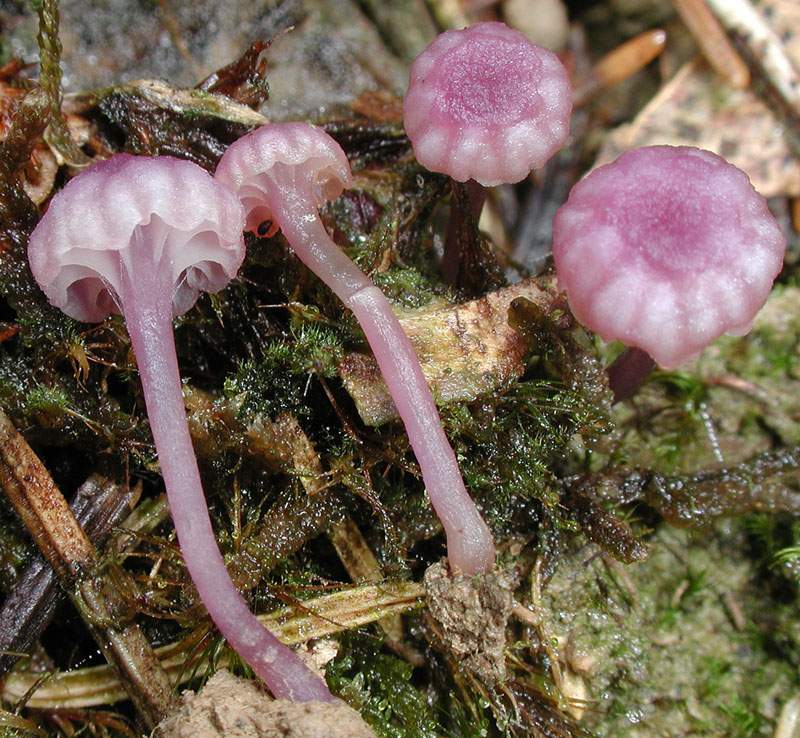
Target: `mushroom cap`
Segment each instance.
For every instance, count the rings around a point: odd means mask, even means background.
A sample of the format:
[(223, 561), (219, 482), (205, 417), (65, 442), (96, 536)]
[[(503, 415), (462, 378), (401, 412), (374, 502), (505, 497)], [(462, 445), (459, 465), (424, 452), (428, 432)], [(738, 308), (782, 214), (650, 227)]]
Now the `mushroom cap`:
[(497, 22), (482, 22), (463, 30), (453, 30), (442, 33), (413, 62), (410, 72), (410, 83), (403, 104), (405, 130), (412, 143), (417, 160), (429, 170), (447, 174), (458, 181), (473, 179), (486, 186), (521, 181), (533, 169), (540, 167), (563, 146), (568, 136), (572, 102), (572, 92), (567, 73), (555, 54), (530, 42), (523, 34)]
[(556, 214), (553, 227), (553, 251), (559, 286), (566, 292), (571, 309), (579, 321), (606, 340), (618, 340), (646, 351), (661, 367), (672, 368), (692, 358), (723, 333), (741, 335), (748, 332), (782, 266), (786, 242), (763, 197), (754, 190), (746, 174), (714, 153), (691, 147), (654, 146), (630, 150), (611, 163), (594, 170), (573, 188), (567, 201)]
[(57, 193), (31, 235), (27, 252), (32, 273), (52, 304), (79, 321), (96, 322), (120, 310), (122, 262), (137, 237), (145, 232), (155, 268), (169, 271), (174, 288), (173, 309), (177, 316), (192, 307), (201, 290), (213, 292), (224, 288), (238, 270), (244, 257), (243, 210), (236, 197), (196, 164), (168, 156), (148, 157), (118, 154), (87, 169)]
[(349, 162), (343, 150), (324, 130), (306, 123), (290, 123), (271, 123), (254, 130), (229, 146), (218, 165), (214, 178), (235, 192), (244, 206), (247, 219), (246, 230), (256, 231), (261, 223), (272, 220), (269, 203), (273, 197), (281, 197), (280, 189), (291, 184), (286, 180), (298, 174), (302, 182), (308, 186), (316, 208), (337, 197), (353, 183)]

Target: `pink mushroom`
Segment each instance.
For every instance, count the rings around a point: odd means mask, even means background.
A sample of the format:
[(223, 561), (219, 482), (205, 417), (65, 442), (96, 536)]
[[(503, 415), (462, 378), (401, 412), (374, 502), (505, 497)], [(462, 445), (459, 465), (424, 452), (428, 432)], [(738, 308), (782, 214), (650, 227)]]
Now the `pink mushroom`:
[[(466, 189), (459, 200), (469, 204), (469, 213), (476, 224), (485, 199), (485, 186), (519, 182), (535, 168), (542, 167), (564, 144), (568, 136), (572, 103), (572, 92), (567, 72), (555, 54), (530, 42), (523, 34), (497, 22), (483, 22), (465, 29), (448, 31), (438, 36), (412, 63), (410, 81), (403, 105), (405, 130), (412, 143), (417, 160), (429, 170), (448, 174)], [(447, 230), (442, 268), (445, 280), (456, 284), (461, 261), (457, 234), (462, 213), (454, 213)]]
[(56, 195), (29, 239), (29, 261), (34, 276), (52, 304), (79, 321), (99, 321), (111, 313), (121, 313), (125, 318), (140, 373), (151, 430), (154, 437), (174, 523), (186, 566), (212, 619), (235, 650), (253, 667), (275, 696), (299, 701), (334, 700), (323, 681), (309, 670), (299, 657), (260, 624), (230, 579), (212, 529), (186, 419), (172, 329), (172, 318), (190, 309), (201, 291), (220, 291), (236, 273), (244, 256), (242, 207), (235, 196), (194, 163), (167, 157), (145, 158), (119, 154), (84, 171)]
[(454, 571), (470, 574), (487, 571), (494, 565), (495, 551), (491, 535), (464, 486), (455, 456), (444, 433), (433, 398), (411, 344), (384, 295), (329, 237), (317, 209), (327, 200), (337, 197), (352, 181), (349, 163), (339, 145), (320, 129), (302, 123), (268, 124), (239, 139), (227, 149), (216, 171), (216, 178), (238, 194), (247, 212), (247, 229), (264, 233), (279, 227), (295, 253), (354, 313), (365, 334), (408, 433), (433, 506), (443, 524), (447, 538), (449, 563)]
[[(559, 286), (566, 292), (572, 312), (580, 322), (608, 341), (617, 340), (645, 352), (663, 368), (673, 368), (697, 356), (709, 343), (724, 333), (739, 335), (747, 333), (781, 269), (786, 242), (763, 197), (755, 191), (745, 173), (711, 152), (689, 147), (654, 146), (627, 151), (614, 162), (596, 169), (573, 188), (567, 201), (556, 214), (553, 231), (553, 251)], [(639, 352), (627, 355), (609, 376), (618, 399), (631, 395), (651, 367)]]
[(563, 146), (569, 133), (572, 93), (567, 73), (555, 54), (530, 42), (523, 34), (497, 22), (483, 22), (462, 30), (448, 31), (438, 36), (413, 62), (410, 72), (410, 82), (404, 101), (404, 127), (412, 143), (417, 160), (429, 170), (444, 173), (461, 182), (473, 179), (485, 186), (521, 181), (532, 169), (540, 167)]

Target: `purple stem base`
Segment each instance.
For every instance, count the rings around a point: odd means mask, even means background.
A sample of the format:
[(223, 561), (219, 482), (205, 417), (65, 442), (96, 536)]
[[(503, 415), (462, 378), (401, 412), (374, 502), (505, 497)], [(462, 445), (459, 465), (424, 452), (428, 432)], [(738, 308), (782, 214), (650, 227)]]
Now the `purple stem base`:
[(613, 394), (613, 402), (617, 403), (630, 398), (638, 391), (656, 365), (655, 361), (644, 350), (634, 347), (629, 347), (609, 366), (608, 371), (609, 384)]
[(486, 199), (486, 187), (471, 179), (464, 183), (451, 180), (452, 193), (450, 215), (446, 231), (444, 249), (441, 266), (443, 280), (450, 285), (457, 285), (459, 281), (459, 274), (462, 267), (462, 254), (461, 243), (466, 238), (474, 238), (482, 209)]

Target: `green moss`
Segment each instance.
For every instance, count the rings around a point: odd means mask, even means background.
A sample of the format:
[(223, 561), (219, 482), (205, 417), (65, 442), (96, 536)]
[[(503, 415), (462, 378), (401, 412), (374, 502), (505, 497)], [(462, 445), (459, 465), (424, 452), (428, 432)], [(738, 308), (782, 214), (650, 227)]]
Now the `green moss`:
[(343, 355), (343, 347), (337, 334), (332, 330), (317, 323), (303, 323), (298, 329), (292, 330), (289, 337), (270, 342), (263, 349), (261, 359), (243, 362), (236, 373), (226, 378), (223, 388), (226, 396), (236, 400), (244, 414), (262, 414), (268, 417), (275, 417), (280, 412), (291, 411), (301, 416), (308, 416), (313, 412), (306, 402), (308, 385), (312, 375), (331, 378), (336, 375), (336, 368)]
[(412, 667), (406, 662), (381, 652), (380, 645), (373, 637), (349, 635), (342, 639), (340, 651), (335, 660), (328, 665), (326, 676), (329, 685), (333, 691), (360, 712), (381, 738), (440, 738), (443, 732), (424, 697), (411, 683)]
[[(746, 532), (735, 526), (719, 526), (712, 536), (662, 528), (651, 542), (650, 560), (627, 568), (627, 583), (617, 578), (598, 560), (586, 567), (586, 557), (578, 552), (563, 559), (545, 594), (551, 632), (570, 641), (570, 651), (590, 659), (590, 669), (583, 675), (593, 704), (586, 721), (600, 736), (633, 738), (658, 736), (771, 736), (780, 706), (797, 687), (796, 665), (780, 651), (765, 647), (764, 637), (772, 637), (763, 615), (763, 593), (759, 570), (750, 560)], [(745, 620), (745, 629), (737, 629), (725, 598), (732, 598)]]

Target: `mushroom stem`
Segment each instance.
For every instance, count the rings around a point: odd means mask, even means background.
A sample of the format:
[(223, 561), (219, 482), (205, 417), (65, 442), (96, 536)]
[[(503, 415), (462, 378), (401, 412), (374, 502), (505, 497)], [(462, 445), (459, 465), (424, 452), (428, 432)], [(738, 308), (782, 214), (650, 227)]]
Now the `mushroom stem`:
[(172, 327), (172, 294), (174, 286), (170, 269), (164, 269), (152, 255), (159, 252), (144, 243), (148, 228), (139, 228), (138, 243), (120, 258), (120, 287), (117, 295), (137, 360), (145, 401), (178, 540), (189, 573), (213, 621), (230, 644), (253, 668), (275, 697), (299, 701), (334, 701), (323, 680), (312, 672), (294, 652), (282, 643), (257, 620), (231, 580), (216, 541), (204, 496), (197, 464), (188, 429)]
[(612, 363), (607, 370), (610, 387), (613, 393), (613, 402), (617, 403), (628, 399), (635, 394), (655, 367), (656, 363), (646, 351), (636, 347), (628, 347)]
[(487, 571), (494, 565), (495, 553), (493, 538), (464, 485), (454, 453), (443, 430), (435, 403), (413, 347), (385, 296), (341, 250), (328, 234), (321, 222), (309, 184), (297, 178), (280, 178), (280, 188), (269, 188), (282, 194), (269, 201), (272, 217), (299, 258), (324, 281), (354, 314), (365, 334), (408, 435), (419, 465), (430, 500), (445, 529), (451, 570), (470, 575)]
[(451, 180), (452, 195), (451, 202), (451, 212), (447, 227), (441, 268), (444, 281), (451, 285), (457, 285), (463, 257), (461, 249), (461, 243), (465, 227), (476, 230), (486, 198), (486, 188), (472, 178), (463, 183)]

